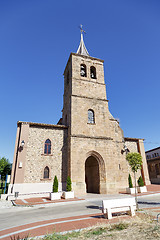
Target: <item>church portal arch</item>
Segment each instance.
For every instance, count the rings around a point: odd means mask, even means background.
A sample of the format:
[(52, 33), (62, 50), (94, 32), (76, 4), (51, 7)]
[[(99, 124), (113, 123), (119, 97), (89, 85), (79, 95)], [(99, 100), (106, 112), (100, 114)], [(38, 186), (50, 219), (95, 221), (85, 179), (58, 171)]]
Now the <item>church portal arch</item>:
[(106, 193), (106, 181), (105, 166), (104, 161), (100, 154), (94, 151), (89, 151), (86, 156), (85, 167), (85, 174), (86, 192), (89, 193)]

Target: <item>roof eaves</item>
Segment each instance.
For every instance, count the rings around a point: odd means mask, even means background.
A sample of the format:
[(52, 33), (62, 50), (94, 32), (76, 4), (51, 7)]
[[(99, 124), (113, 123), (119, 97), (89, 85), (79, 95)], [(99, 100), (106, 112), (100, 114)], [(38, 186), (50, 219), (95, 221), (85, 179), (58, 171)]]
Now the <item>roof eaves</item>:
[(67, 129), (68, 127), (64, 125), (60, 125), (48, 124), (42, 123), (28, 122), (18, 121), (17, 124), (18, 127), (20, 124), (28, 124), (30, 126), (44, 127), (57, 128), (62, 128)]

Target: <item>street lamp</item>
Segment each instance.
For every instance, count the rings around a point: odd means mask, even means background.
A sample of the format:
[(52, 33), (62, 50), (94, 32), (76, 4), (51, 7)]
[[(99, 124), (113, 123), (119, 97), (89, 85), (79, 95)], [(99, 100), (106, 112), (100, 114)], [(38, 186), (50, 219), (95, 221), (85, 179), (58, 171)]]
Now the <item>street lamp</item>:
[(25, 142), (26, 141), (22, 140), (20, 146), (18, 148), (19, 151), (23, 150), (24, 144), (25, 146)]
[(23, 139), (21, 142), (21, 147), (25, 147), (24, 146), (25, 143)]
[(124, 142), (124, 146), (122, 150), (121, 151), (122, 155), (125, 151), (126, 155), (129, 151), (130, 152), (128, 148), (125, 144)]

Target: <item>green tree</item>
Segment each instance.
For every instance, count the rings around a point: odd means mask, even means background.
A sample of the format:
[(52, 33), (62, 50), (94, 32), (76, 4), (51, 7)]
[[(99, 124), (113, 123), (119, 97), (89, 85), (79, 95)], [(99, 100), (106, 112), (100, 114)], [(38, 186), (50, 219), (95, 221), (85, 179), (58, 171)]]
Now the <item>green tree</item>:
[(128, 153), (126, 156), (126, 158), (134, 174), (135, 186), (135, 196), (136, 206), (138, 210), (137, 192), (136, 179), (136, 174), (139, 168), (140, 170), (143, 162), (142, 161), (142, 156), (138, 153), (131, 152), (133, 153)]
[(133, 188), (132, 179), (131, 180), (131, 175), (129, 174), (128, 180), (129, 184), (129, 188)]
[(4, 180), (5, 180), (5, 178), (7, 174), (11, 174), (11, 165), (9, 161), (9, 160), (4, 157), (3, 156), (0, 160), (0, 169), (1, 179)]
[(72, 190), (71, 183), (72, 185), (70, 177), (68, 175), (67, 180), (66, 191), (71, 191)]
[(54, 177), (53, 188), (53, 192), (58, 192), (58, 181), (57, 176)]
[(138, 180), (138, 185), (139, 187), (143, 187), (144, 186), (144, 182), (142, 176), (140, 176)]

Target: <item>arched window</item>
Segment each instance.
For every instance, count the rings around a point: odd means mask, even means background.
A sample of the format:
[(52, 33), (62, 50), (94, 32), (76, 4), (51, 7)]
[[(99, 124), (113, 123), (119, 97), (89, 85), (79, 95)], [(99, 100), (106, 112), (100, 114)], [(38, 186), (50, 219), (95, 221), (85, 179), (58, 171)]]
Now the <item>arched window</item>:
[(48, 138), (45, 142), (44, 154), (51, 154), (51, 142)]
[(96, 79), (96, 68), (93, 66), (91, 66), (90, 69), (90, 76), (92, 79)]
[(89, 109), (88, 112), (88, 123), (95, 123), (94, 111), (91, 109)]
[(47, 165), (44, 169), (44, 174), (43, 178), (46, 178), (44, 179), (49, 178), (49, 169)]
[(86, 65), (85, 64), (81, 64), (80, 69), (80, 74), (82, 77), (86, 77), (87, 75), (86, 69)]

